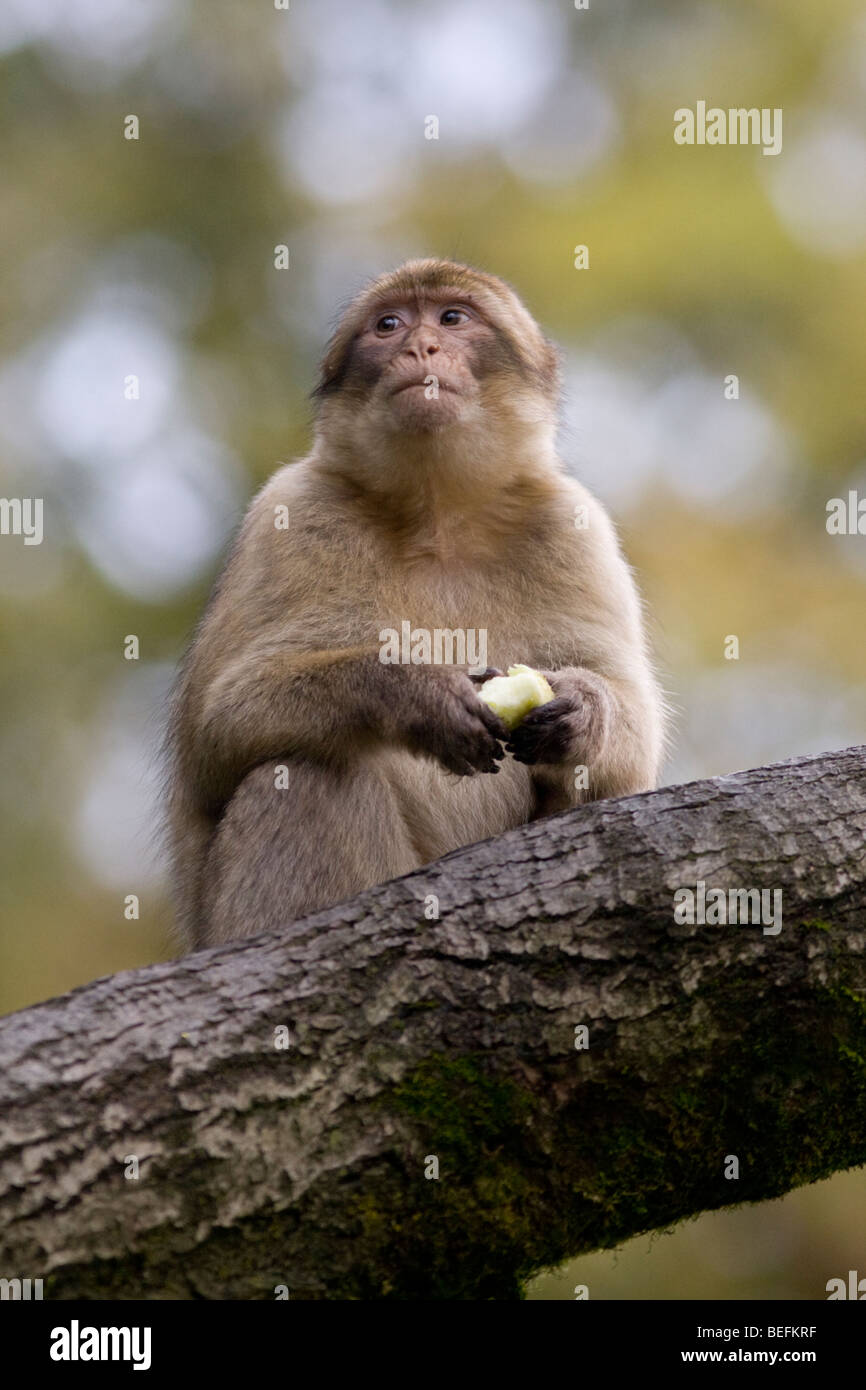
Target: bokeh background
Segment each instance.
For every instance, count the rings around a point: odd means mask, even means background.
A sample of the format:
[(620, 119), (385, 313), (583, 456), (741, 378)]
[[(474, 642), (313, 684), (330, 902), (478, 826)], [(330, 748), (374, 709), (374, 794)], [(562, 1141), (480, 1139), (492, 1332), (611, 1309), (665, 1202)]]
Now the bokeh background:
[[(164, 866), (158, 839), (159, 740), (170, 677), (206, 597), (226, 541), (256, 486), (307, 446), (315, 362), (338, 308), (368, 277), (412, 254), (454, 255), (510, 278), (565, 353), (562, 448), (570, 464), (612, 509), (652, 612), (659, 658), (678, 722), (667, 782), (715, 774), (866, 740), (866, 537), (827, 535), (826, 501), (866, 484), (866, 11), (852, 0), (593, 0), (586, 12), (563, 0), (295, 0), (283, 11), (270, 0), (39, 0), (4, 0), (0, 12), (0, 139), (0, 496), (45, 498), (44, 544), (0, 536), (0, 894), (0, 1012), (11, 1011), (104, 974), (171, 955)], [(766, 1205), (711, 1215), (540, 1278), (531, 1296), (568, 1299), (583, 1281), (593, 1297), (823, 1298), (826, 1279), (866, 1268), (866, 1190), (861, 1169)], [(783, 153), (769, 158), (756, 147), (680, 147), (673, 142), (673, 111), (703, 99), (708, 105), (783, 108)], [(739, 636), (740, 660), (723, 659), (727, 635)], [(139, 637), (140, 660), (124, 660), (124, 638)], [(123, 916), (128, 893), (140, 896), (140, 919)], [(590, 268), (573, 268), (577, 244), (589, 246)], [(126, 116), (139, 117), (139, 140), (123, 138)], [(725, 399), (724, 378), (739, 376), (739, 400)], [(289, 269), (275, 269), (275, 246), (289, 247)], [(439, 140), (424, 138), (427, 116), (439, 117)], [(139, 377), (140, 399), (124, 397), (129, 375)]]

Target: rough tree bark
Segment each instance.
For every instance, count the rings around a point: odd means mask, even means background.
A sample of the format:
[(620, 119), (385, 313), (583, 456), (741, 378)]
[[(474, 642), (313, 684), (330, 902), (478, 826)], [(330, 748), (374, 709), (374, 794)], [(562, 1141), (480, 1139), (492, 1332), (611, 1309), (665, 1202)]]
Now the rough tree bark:
[[(510, 1298), (533, 1271), (707, 1209), (773, 1196), (866, 1160), (866, 747), (583, 807), (472, 847), (275, 934), (108, 978), (0, 1021), (0, 1275), (46, 1278), (46, 1297), (271, 1298), (280, 1284), (295, 1298)], [(699, 880), (711, 887), (782, 889), (783, 930), (767, 936), (760, 925), (677, 925), (672, 893)], [(429, 894), (439, 899), (439, 920), (424, 916)], [(739, 1159), (739, 1179), (724, 1177), (729, 1154)], [(589, 1048), (575, 1048), (578, 1025), (588, 1027)], [(439, 1159), (439, 1180), (424, 1177), (431, 1155)], [(124, 1176), (132, 1154), (140, 1161), (138, 1180)], [(286, 1026), (291, 1046), (274, 1046)]]

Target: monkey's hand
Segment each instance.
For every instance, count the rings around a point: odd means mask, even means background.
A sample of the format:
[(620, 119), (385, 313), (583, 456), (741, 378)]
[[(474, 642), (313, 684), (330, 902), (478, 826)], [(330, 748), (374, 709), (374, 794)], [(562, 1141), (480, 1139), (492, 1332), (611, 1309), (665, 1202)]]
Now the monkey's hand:
[[(448, 770), (459, 775), (470, 776), (478, 772), (496, 773), (505, 754), (502, 745), (509, 735), (506, 726), (479, 698), (472, 677), (463, 669), (445, 666), (403, 667), (409, 678), (401, 732), (411, 752), (433, 757)], [(476, 678), (481, 682), (497, 672), (489, 669)]]
[(567, 668), (557, 672), (543, 671), (557, 698), (532, 710), (509, 735), (506, 746), (516, 760), (529, 765), (575, 763), (591, 765), (602, 755), (607, 741), (613, 710), (613, 701), (605, 680), (591, 671), (580, 668)]

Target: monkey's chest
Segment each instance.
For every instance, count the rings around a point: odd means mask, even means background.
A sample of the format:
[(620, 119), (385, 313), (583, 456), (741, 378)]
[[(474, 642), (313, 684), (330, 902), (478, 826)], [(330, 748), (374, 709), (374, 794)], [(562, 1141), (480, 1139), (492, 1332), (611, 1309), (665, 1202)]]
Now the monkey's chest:
[(397, 593), (382, 592), (380, 632), (385, 631), (396, 659), (415, 664), (444, 664), (505, 667), (517, 663), (546, 666), (563, 664), (559, 650), (564, 627), (560, 617), (517, 575), (497, 583), (482, 581), (471, 584), (445, 584), (432, 576), (427, 584), (419, 583), (404, 587)]

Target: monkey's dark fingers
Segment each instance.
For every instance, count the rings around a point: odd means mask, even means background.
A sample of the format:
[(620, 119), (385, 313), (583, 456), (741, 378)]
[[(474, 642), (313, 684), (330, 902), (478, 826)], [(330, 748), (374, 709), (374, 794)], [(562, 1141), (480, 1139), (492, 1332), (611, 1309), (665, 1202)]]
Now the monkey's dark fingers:
[(525, 740), (518, 744), (509, 746), (508, 750), (515, 761), (530, 766), (542, 763), (553, 763), (559, 760), (547, 743), (539, 739), (531, 741)]
[(461, 739), (457, 745), (449, 748), (447, 752), (440, 753), (440, 761), (451, 771), (461, 776), (472, 776), (478, 773), (485, 773), (498, 771), (498, 767), (486, 753), (479, 753), (478, 748), (467, 741)]
[(499, 766), (505, 756), (505, 750), (497, 743), (490, 743), (486, 737), (478, 742), (473, 760), (479, 771), (491, 773), (499, 772)]
[(499, 772), (499, 764), (491, 760), (475, 760), (466, 763), (466, 766), (471, 768), (473, 773), (490, 774), (495, 774)]
[(509, 732), (503, 727), (501, 734), (498, 729), (492, 730), (485, 721), (474, 727), (473, 731), (477, 744), (495, 760), (500, 761), (505, 758), (505, 749), (504, 744)]
[[(469, 707), (471, 713), (482, 718), (488, 730), (498, 739), (504, 741), (508, 735), (508, 729), (501, 719), (483, 700), (479, 700), (476, 696)], [(480, 685), (490, 678), (503, 675), (499, 668), (488, 667), (485, 671), (477, 675), (470, 674), (470, 680)]]
[(450, 739), (444, 744), (439, 738), (430, 741), (423, 751), (429, 756), (434, 758), (446, 771), (458, 776), (473, 776), (477, 770), (466, 749), (457, 745)]
[(442, 759), (444, 765), (448, 771), (460, 776), (474, 776), (478, 770), (468, 760), (452, 757), (448, 759)]
[(482, 701), (478, 701), (478, 708), (473, 707), (472, 713), (483, 722), (485, 729), (497, 740), (504, 742), (509, 738), (509, 730), (500, 717)]
[(500, 769), (500, 764), (492, 759), (478, 759), (473, 764), (474, 770), (483, 774), (497, 774)]
[(508, 736), (508, 729), (497, 715), (482, 701), (477, 696), (474, 691), (464, 693), (460, 691), (457, 696), (460, 701), (458, 720), (462, 726), (472, 728), (476, 734), (483, 734), (497, 741), (504, 742)]
[(567, 697), (561, 697), (533, 710), (511, 733), (506, 746), (516, 760), (524, 763), (555, 762), (565, 756), (570, 744), (570, 730), (567, 717), (574, 712), (572, 701)]
[(481, 721), (472, 715), (456, 727), (453, 736), (453, 750), (470, 761), (477, 770), (484, 772), (492, 772), (498, 770), (498, 763), (505, 757), (505, 753), (499, 741), (492, 736)]
[(504, 673), (498, 668), (488, 667), (480, 673), (468, 672), (469, 679), (475, 683), (481, 684), (492, 678), (502, 676)]
[(508, 736), (508, 729), (503, 722), (486, 703), (478, 698), (477, 694), (473, 692), (465, 696), (462, 701), (465, 714), (473, 721), (480, 720), (487, 731), (493, 738), (504, 742)]

